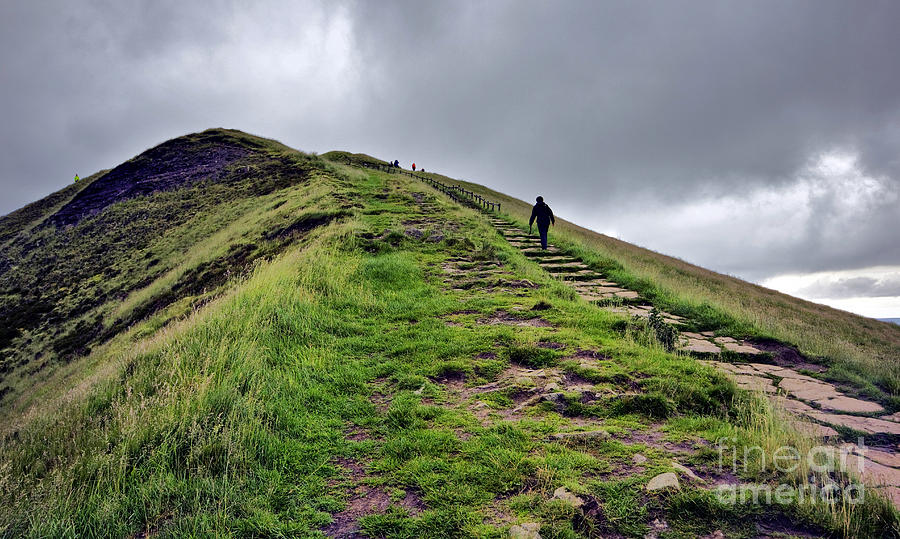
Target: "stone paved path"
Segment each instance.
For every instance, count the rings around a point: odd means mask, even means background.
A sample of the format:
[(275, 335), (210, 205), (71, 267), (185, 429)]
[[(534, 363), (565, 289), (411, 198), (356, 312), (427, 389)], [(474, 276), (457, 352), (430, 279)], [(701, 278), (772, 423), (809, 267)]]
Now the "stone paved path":
[[(740, 389), (763, 392), (791, 417), (790, 421), (800, 431), (829, 443), (839, 444), (840, 433), (835, 428), (845, 428), (876, 436), (900, 436), (900, 412), (888, 414), (880, 404), (846, 395), (832, 384), (801, 373), (789, 367), (763, 363), (770, 355), (752, 343), (708, 332), (697, 333), (682, 330), (679, 349), (697, 356), (733, 380)], [(505, 238), (548, 272), (565, 281), (585, 300), (598, 303), (603, 308), (647, 319), (653, 307), (636, 292), (609, 280), (576, 258), (567, 255), (552, 245), (542, 251), (537, 236), (528, 236), (521, 230), (498, 218), (492, 218), (492, 223)], [(868, 484), (882, 491), (900, 510), (900, 455), (896, 445), (863, 451), (845, 445), (833, 445), (833, 449), (851, 453), (850, 468)], [(677, 327), (685, 322), (684, 318), (662, 311), (661, 315), (666, 322)], [(746, 363), (729, 363), (719, 360), (724, 350), (743, 359)], [(555, 387), (559, 380), (552, 377), (551, 387)]]

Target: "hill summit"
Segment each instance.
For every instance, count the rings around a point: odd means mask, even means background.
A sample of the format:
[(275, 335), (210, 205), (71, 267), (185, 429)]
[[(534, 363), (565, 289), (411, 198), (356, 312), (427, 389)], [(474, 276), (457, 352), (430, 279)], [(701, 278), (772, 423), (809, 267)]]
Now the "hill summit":
[(900, 328), (799, 300), (559, 221), (544, 251), (526, 226), (530, 205), (479, 185), (435, 174), (405, 171), (371, 156), (340, 151), (314, 156), (238, 130), (214, 129), (173, 139), (0, 219), (0, 436), (0, 529), (4, 536), (155, 537), (197, 535), (344, 537), (717, 537), (799, 536), (897, 537), (900, 524), (891, 500), (900, 500), (900, 397)]

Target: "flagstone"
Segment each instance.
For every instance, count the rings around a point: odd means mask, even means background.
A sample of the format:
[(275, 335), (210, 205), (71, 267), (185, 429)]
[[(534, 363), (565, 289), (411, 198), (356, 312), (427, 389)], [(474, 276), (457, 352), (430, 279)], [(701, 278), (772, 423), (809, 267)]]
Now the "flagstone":
[(717, 338), (716, 341), (723, 345), (725, 349), (739, 354), (750, 355), (758, 355), (763, 352), (749, 345), (741, 344), (734, 340), (721, 342)]
[(809, 412), (819, 412), (809, 405), (801, 401), (783, 396), (775, 396), (771, 399), (776, 405), (780, 406), (786, 410), (794, 413), (801, 414)]
[(832, 385), (815, 380), (811, 381), (807, 380), (792, 378), (783, 378), (778, 386), (783, 389), (796, 398), (808, 401), (813, 401), (842, 396)]
[(719, 347), (707, 340), (695, 339), (688, 339), (686, 344), (681, 347), (681, 350), (698, 353), (711, 354), (721, 354)]
[(877, 403), (858, 399), (842, 395), (839, 396), (813, 401), (825, 410), (832, 410), (855, 413), (863, 413), (880, 412), (885, 409)]
[(757, 363), (749, 363), (750, 366), (759, 371), (770, 374), (775, 374), (781, 377), (785, 377), (776, 373), (786, 370), (788, 370), (784, 368), (776, 365)]
[(882, 420), (882, 419), (816, 411), (808, 411), (806, 415), (824, 423), (836, 426), (842, 426), (869, 434), (891, 434), (900, 435), (900, 423)]
[(867, 484), (873, 486), (900, 486), (900, 469), (895, 468), (881, 464), (870, 459), (856, 454), (846, 455), (846, 466), (848, 470), (856, 474)]
[(607, 296), (614, 297), (624, 299), (635, 299), (639, 298), (639, 294), (634, 291), (626, 290), (619, 292), (610, 292)]
[(541, 266), (545, 268), (549, 267), (554, 268), (589, 268), (583, 263), (578, 261), (566, 262), (546, 261), (548, 260), (544, 259), (539, 262)]
[(838, 431), (831, 427), (803, 420), (789, 420), (789, 423), (798, 431), (809, 436), (820, 438), (834, 438), (839, 436)]
[(594, 292), (599, 293), (609, 293), (624, 292), (627, 290), (622, 288), (613, 286), (596, 286), (592, 287), (576, 287), (577, 290)]
[(758, 376), (754, 376), (742, 374), (734, 374), (729, 375), (738, 387), (744, 389), (762, 391), (769, 393), (775, 393), (776, 389), (771, 379)]

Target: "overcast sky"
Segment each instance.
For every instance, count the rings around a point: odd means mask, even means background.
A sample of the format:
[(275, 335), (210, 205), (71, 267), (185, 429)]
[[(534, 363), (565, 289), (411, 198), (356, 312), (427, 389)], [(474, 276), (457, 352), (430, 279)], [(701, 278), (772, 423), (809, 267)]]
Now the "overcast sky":
[(590, 228), (714, 269), (869, 316), (900, 317), (900, 37), (900, 3), (827, 1), (505, 2), (306, 2), (58, 1), (0, 0), (0, 215), (98, 170), (113, 166), (166, 139), (211, 127), (231, 127), (273, 138), (305, 151), (354, 150), (475, 181), (529, 200), (541, 193), (558, 215)]

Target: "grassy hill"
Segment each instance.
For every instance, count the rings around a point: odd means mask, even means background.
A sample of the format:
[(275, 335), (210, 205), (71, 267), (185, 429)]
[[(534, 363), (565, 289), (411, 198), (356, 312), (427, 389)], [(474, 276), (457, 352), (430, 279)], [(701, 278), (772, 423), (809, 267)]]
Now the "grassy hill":
[[(769, 337), (796, 345), (802, 352), (827, 364), (829, 379), (856, 387), (862, 394), (880, 401), (896, 410), (900, 409), (900, 332), (894, 325), (797, 298), (700, 267), (578, 226), (563, 219), (557, 219), (556, 231), (561, 244), (577, 253), (668, 310), (692, 318), (696, 330), (722, 330), (733, 335)], [(429, 177), (464, 187), (502, 204), (502, 208), (521, 223), (527, 223), (532, 205), (480, 185), (429, 173)]]
[[(507, 537), (517, 525), (534, 523), (543, 537), (619, 537), (778, 536), (899, 536), (900, 521), (890, 503), (873, 493), (858, 505), (794, 498), (784, 503), (727, 503), (711, 487), (731, 483), (800, 485), (833, 481), (847, 491), (854, 478), (805, 464), (786, 472), (747, 448), (808, 450), (817, 441), (794, 428), (757, 393), (743, 391), (706, 363), (669, 349), (648, 322), (593, 305), (498, 234), (484, 213), (455, 202), (414, 177), (359, 167), (379, 160), (342, 151), (314, 157), (239, 131), (215, 129), (173, 140), (0, 219), (0, 315), (3, 319), (0, 441), (0, 533), (4, 536), (104, 537), (237, 536)], [(898, 410), (896, 358), (900, 329), (811, 304), (560, 222), (553, 239), (561, 249), (685, 319), (685, 329), (783, 340), (828, 369), (819, 375)], [(526, 219), (529, 205), (472, 183), (465, 185), (502, 204), (509, 227)], [(714, 443), (725, 437), (735, 451), (735, 469), (722, 470)], [(668, 472), (679, 474), (679, 489), (646, 490), (649, 480)]]

